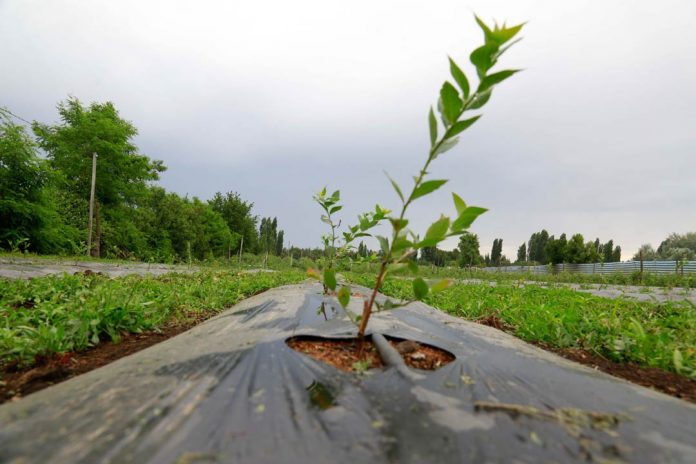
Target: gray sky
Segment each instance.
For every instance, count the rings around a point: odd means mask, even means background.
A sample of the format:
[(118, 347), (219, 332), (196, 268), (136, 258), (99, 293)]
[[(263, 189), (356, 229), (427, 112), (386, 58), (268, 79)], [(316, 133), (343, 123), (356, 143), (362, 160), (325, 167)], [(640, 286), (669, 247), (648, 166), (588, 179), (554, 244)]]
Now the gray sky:
[(109, 100), (138, 127), (140, 151), (168, 165), (160, 184), (179, 193), (209, 198), (217, 191), (235, 190), (254, 203), (257, 215), (277, 216), (290, 244), (318, 247), (323, 226), (310, 196), (326, 184), (341, 190), (346, 203), (344, 220), (353, 224), (356, 214), (379, 204), (395, 208), (398, 201), (382, 171), (386, 170), (405, 187), (422, 164), (427, 148), (426, 114), (448, 72), (447, 55), (458, 61), (473, 80), (467, 54), (483, 41), (472, 15), (514, 23), (528, 20), (523, 40), (502, 58), (500, 66), (526, 69), (497, 88), (480, 121), (463, 136), (458, 147), (439, 158), (431, 170), (434, 177), (452, 179), (443, 189), (415, 204), (412, 214), (414, 229), (420, 233), (441, 213), (453, 214), (449, 191), (458, 192), (468, 203), (490, 208), (471, 228), (480, 237), (482, 253), (489, 252), (494, 238), (503, 237), (505, 254), (513, 260), (518, 246), (543, 227), (553, 234), (582, 232), (586, 239), (612, 239), (623, 247), (625, 260), (643, 243), (657, 244), (670, 233), (696, 230), (696, 4), (692, 1), (524, 1), (292, 1), (136, 1), (0, 0), (0, 103), (25, 118), (49, 122), (57, 121), (56, 103), (71, 94), (85, 102)]

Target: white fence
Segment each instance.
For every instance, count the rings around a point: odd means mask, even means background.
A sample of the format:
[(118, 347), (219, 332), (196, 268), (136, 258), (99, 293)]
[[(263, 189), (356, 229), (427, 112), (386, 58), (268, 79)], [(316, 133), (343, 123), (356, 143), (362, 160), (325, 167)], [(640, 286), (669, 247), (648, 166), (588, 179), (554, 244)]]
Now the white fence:
[[(628, 261), (626, 262), (602, 263), (574, 264), (563, 264), (528, 266), (510, 266), (490, 267), (482, 268), (486, 271), (493, 272), (515, 272), (541, 274), (567, 272), (572, 273), (595, 274), (611, 274), (616, 273), (629, 274), (641, 270), (641, 261)], [(643, 272), (654, 274), (683, 274), (696, 273), (696, 261), (643, 261), (642, 266)]]

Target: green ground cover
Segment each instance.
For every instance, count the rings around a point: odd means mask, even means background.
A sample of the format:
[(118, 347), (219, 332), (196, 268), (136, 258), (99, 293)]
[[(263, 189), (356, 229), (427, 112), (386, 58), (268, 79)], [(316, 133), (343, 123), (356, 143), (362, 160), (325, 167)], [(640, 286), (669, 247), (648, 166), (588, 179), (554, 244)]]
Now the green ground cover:
[[(487, 284), (456, 284), (440, 293), (428, 295), (423, 301), (450, 314), (470, 320), (482, 319), (494, 315), (510, 327), (512, 333), (524, 340), (532, 342), (543, 342), (558, 348), (580, 348), (594, 352), (616, 361), (631, 361), (643, 366), (657, 367), (696, 378), (696, 307), (688, 302), (674, 302), (656, 303), (598, 297), (564, 288), (543, 288), (536, 286), (518, 286), (509, 282), (491, 286)], [(400, 299), (413, 299), (412, 283), (397, 279), (388, 279), (381, 288), (382, 293)], [(374, 275), (349, 273), (345, 276), (352, 282), (369, 287), (374, 285)]]
[(264, 290), (286, 284), (299, 282), (305, 279), (304, 273), (292, 270), (283, 272), (243, 274), (231, 270), (206, 269), (194, 274), (169, 274), (157, 277), (130, 276), (114, 279), (97, 275), (75, 275), (49, 276), (27, 280), (12, 280), (0, 279), (0, 364), (16, 360), (28, 365), (32, 363), (36, 355), (73, 351), (86, 348), (103, 340), (118, 341), (121, 333), (137, 333), (196, 316), (196, 314), (222, 310), (245, 298)]
[(550, 283), (568, 283), (614, 285), (630, 285), (675, 288), (696, 288), (696, 274), (653, 274), (646, 272), (642, 274), (635, 272), (628, 274), (585, 274), (565, 272), (554, 274), (536, 274), (528, 272), (492, 272), (475, 269), (470, 270), (463, 268), (440, 268), (428, 266), (420, 266), (423, 275), (430, 277), (448, 277), (456, 279), (477, 279), (500, 282), (527, 281), (532, 281)]

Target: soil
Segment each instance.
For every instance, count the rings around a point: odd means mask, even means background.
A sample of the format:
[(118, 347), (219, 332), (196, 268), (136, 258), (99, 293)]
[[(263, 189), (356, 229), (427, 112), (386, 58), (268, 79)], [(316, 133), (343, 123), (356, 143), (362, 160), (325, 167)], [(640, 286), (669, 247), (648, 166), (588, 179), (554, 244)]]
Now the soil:
[(557, 349), (541, 343), (536, 343), (536, 345), (570, 360), (584, 364), (606, 373), (625, 379), (637, 384), (654, 389), (689, 402), (696, 403), (696, 380), (657, 368), (651, 367), (642, 367), (632, 363), (618, 363), (595, 353), (580, 349), (572, 348)]
[(456, 357), (452, 354), (436, 347), (408, 340), (389, 339), (390, 344), (401, 354), (407, 366), (417, 369), (426, 370), (434, 370), (452, 362)]
[(314, 337), (293, 337), (286, 341), (287, 345), (294, 350), (331, 365), (343, 371), (352, 372), (364, 370), (360, 366), (356, 366), (356, 363), (368, 361), (369, 369), (384, 367), (374, 343), (367, 336), (363, 342), (358, 339), (329, 339)]
[(6, 401), (16, 401), (29, 394), (43, 389), (66, 380), (77, 375), (90, 371), (165, 340), (187, 330), (218, 313), (214, 311), (183, 314), (182, 318), (155, 331), (150, 331), (137, 334), (122, 334), (120, 342), (102, 341), (95, 346), (85, 350), (37, 357), (34, 364), (30, 367), (23, 367), (16, 362), (0, 364), (0, 404)]
[[(642, 367), (632, 363), (621, 363), (613, 361), (593, 352), (576, 348), (556, 348), (542, 342), (531, 342), (535, 345), (545, 350), (553, 352), (567, 359), (589, 366), (606, 373), (629, 381), (696, 404), (696, 380), (658, 368), (650, 367)], [(484, 318), (476, 320), (478, 323), (508, 332), (512, 332), (512, 327), (502, 321), (494, 312)]]
[[(287, 341), (288, 346), (295, 350), (347, 372), (351, 372), (362, 369), (355, 369), (355, 363), (361, 361), (369, 361), (369, 368), (377, 368), (384, 367), (378, 352), (370, 338), (366, 338), (361, 352), (359, 339), (329, 339), (314, 337), (294, 337)], [(407, 365), (412, 368), (427, 370), (434, 370), (451, 362), (455, 359), (454, 355), (438, 348), (409, 340), (394, 339), (390, 338), (389, 342), (401, 355)]]

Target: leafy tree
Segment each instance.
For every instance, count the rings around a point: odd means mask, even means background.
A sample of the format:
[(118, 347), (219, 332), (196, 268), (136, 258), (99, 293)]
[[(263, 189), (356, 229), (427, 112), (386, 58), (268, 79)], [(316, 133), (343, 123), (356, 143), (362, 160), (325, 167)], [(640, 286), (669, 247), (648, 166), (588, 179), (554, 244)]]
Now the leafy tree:
[(612, 254), (612, 262), (620, 262), (621, 260), (621, 248), (620, 246), (616, 246)]
[(658, 247), (657, 252), (662, 259), (677, 260), (696, 260), (696, 232), (689, 232), (682, 235), (675, 233), (670, 234)]
[(565, 262), (570, 263), (577, 264), (586, 262), (585, 253), (585, 248), (584, 239), (582, 234), (574, 234), (568, 242), (565, 248)]
[(275, 247), (275, 255), (277, 256), (281, 256), (283, 252), (284, 231), (280, 230), (277, 235)]
[(605, 263), (613, 262), (613, 257), (614, 247), (613, 240), (610, 240), (603, 245), (602, 246), (602, 256)]
[(76, 239), (76, 231), (64, 226), (59, 217), (54, 193), (51, 186), (52, 176), (45, 161), (39, 158), (36, 152), (36, 145), (22, 126), (13, 123), (7, 112), (0, 108), (0, 247), (19, 248), (45, 253), (58, 253), (70, 248), (70, 239)]
[(496, 266), (500, 265), (502, 254), (502, 248), (503, 238), (499, 239), (494, 239), (490, 256), (491, 263)]
[[(148, 181), (158, 180), (160, 172), (166, 170), (161, 161), (154, 161), (139, 153), (137, 148), (133, 143), (133, 138), (138, 134), (136, 128), (129, 122), (121, 118), (112, 103), (93, 103), (86, 108), (78, 99), (72, 97), (58, 104), (61, 123), (54, 125), (33, 123), (33, 129), (38, 139), (39, 146), (46, 151), (52, 168), (61, 173), (61, 183), (60, 187), (82, 198), (89, 198), (93, 152), (98, 153), (96, 192), (96, 224), (99, 225), (101, 210), (107, 211), (123, 204), (134, 204), (145, 192)], [(95, 250), (99, 251), (99, 237), (97, 237)], [(88, 223), (85, 217), (84, 224)]]
[(547, 244), (549, 240), (549, 233), (545, 230), (540, 231), (542, 232), (533, 233), (530, 238), (527, 249), (528, 249), (528, 260), (531, 262), (537, 262), (545, 265), (549, 259), (547, 256)]
[(434, 247), (426, 247), (422, 248), (420, 252), (421, 260), (422, 260), (427, 263), (435, 264), (436, 258), (436, 254), (437, 248), (433, 246)]
[(481, 260), (479, 248), (479, 240), (477, 235), (467, 231), (460, 236), (458, 247), (459, 253), (459, 267), (470, 266), (474, 266), (480, 264)]
[(648, 244), (643, 244), (639, 249), (639, 251), (633, 256), (632, 260), (637, 261), (641, 261), (641, 253), (643, 260), (654, 260), (658, 258), (657, 252), (653, 249), (652, 245)]
[[(258, 242), (257, 227), (258, 217), (252, 214), (253, 203), (242, 200), (239, 194), (235, 192), (229, 192), (224, 195), (218, 191), (209, 202), (212, 208), (221, 215), (227, 224), (231, 232), (238, 235), (243, 238), (245, 250), (257, 250), (258, 246)], [(241, 241), (236, 241), (232, 251), (236, 252), (241, 244)]]
[(526, 243), (522, 243), (518, 249), (517, 254), (517, 260), (515, 260), (519, 263), (522, 263), (527, 261), (527, 252)]
[(545, 250), (546, 255), (550, 263), (554, 264), (558, 264), (563, 263), (566, 259), (566, 249), (567, 243), (566, 234), (564, 232), (557, 240), (552, 236), (548, 239)]
[(599, 239), (594, 242), (589, 241), (585, 244), (584, 263), (593, 263), (601, 261), (601, 256), (598, 249)]

